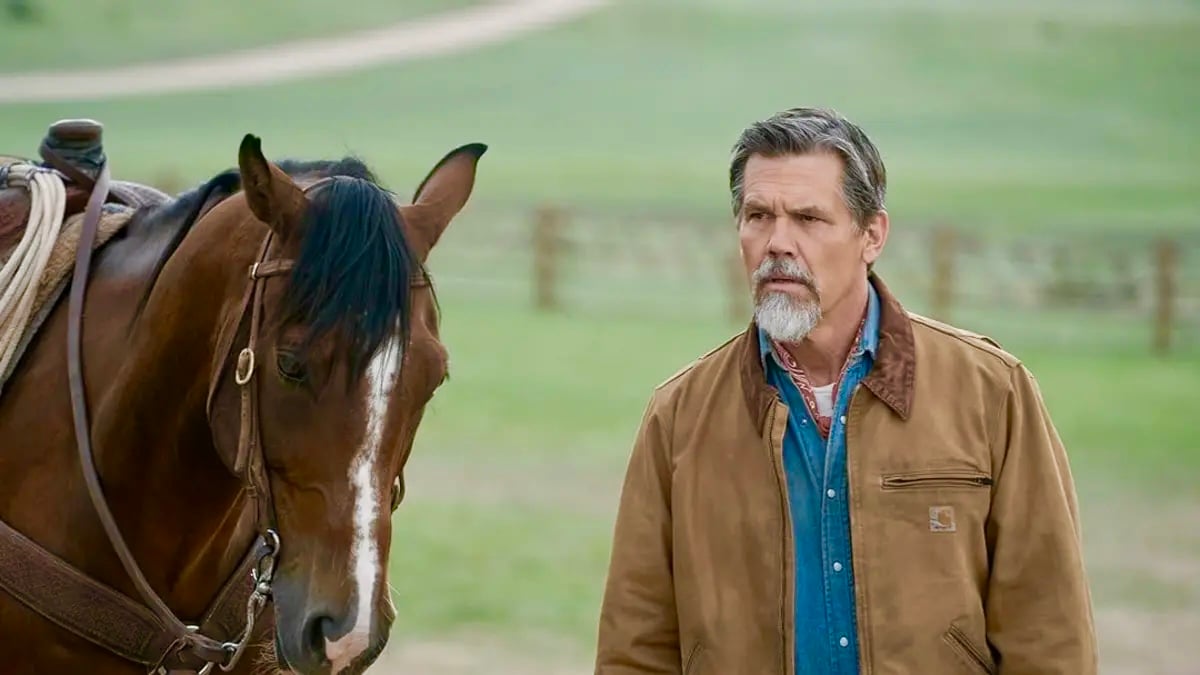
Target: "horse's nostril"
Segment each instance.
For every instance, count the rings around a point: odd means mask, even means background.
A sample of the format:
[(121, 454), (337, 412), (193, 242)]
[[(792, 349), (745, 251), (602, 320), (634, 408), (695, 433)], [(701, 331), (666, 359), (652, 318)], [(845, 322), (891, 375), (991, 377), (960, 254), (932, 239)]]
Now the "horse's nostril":
[(330, 617), (322, 615), (315, 615), (310, 617), (304, 628), (303, 638), (306, 648), (313, 654), (317, 656), (319, 660), (325, 656), (326, 637), (333, 628), (333, 621)]

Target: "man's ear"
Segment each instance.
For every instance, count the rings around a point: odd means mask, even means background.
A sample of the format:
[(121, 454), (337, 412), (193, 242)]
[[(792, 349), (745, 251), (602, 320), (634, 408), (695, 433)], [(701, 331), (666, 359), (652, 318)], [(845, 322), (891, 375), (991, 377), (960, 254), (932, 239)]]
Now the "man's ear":
[(238, 160), (242, 187), (251, 210), (258, 219), (273, 229), (280, 238), (285, 238), (298, 223), (306, 207), (306, 200), (303, 192), (285, 172), (265, 158), (262, 152), (260, 138), (248, 133), (240, 144)]
[(475, 180), (478, 161), (488, 149), (483, 143), (471, 143), (452, 150), (437, 163), (415, 191), (411, 205), (399, 207), (414, 240), (412, 244), (422, 260), (426, 258), (451, 221), (463, 208), (471, 195)]
[(887, 240), (890, 226), (889, 215), (886, 210), (880, 209), (866, 221), (863, 233), (864, 241), (864, 247), (862, 255), (863, 262), (871, 266), (881, 255)]

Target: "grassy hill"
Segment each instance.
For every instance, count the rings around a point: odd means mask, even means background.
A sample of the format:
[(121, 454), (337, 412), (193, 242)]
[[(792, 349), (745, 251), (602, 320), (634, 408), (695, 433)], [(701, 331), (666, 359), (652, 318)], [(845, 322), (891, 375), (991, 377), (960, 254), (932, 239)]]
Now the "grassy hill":
[(1191, 229), (1200, 224), (1200, 129), (1197, 125), (1200, 11), (1196, 2), (1009, 3), (920, 0), (829, 3), (640, 0), (620, 2), (582, 21), (506, 45), (430, 61), (379, 68), (353, 75), (256, 89), (107, 102), (0, 107), (0, 148), (32, 152), (45, 125), (57, 117), (89, 115), (106, 122), (115, 171), (128, 177), (182, 176), (191, 184), (232, 163), (241, 133), (258, 132), (271, 155), (362, 154), (403, 191), (449, 146), (479, 139), (493, 145), (481, 178), (476, 203), (551, 200), (605, 209), (634, 207), (725, 214), (727, 150), (743, 125), (785, 107), (810, 103), (835, 107), (861, 122), (881, 146), (891, 179), (890, 204), (895, 222), (941, 219), (989, 228), (1069, 228), (1082, 234), (1099, 229)]
[(333, 4), (319, 0), (198, 0), (162, 2), (151, 0), (23, 0), (31, 9), (27, 20), (18, 20), (11, 12), (12, 0), (0, 1), (0, 72), (65, 68), (89, 68), (166, 58), (192, 56), (383, 25), (407, 18), (474, 4), (480, 0), (358, 0)]

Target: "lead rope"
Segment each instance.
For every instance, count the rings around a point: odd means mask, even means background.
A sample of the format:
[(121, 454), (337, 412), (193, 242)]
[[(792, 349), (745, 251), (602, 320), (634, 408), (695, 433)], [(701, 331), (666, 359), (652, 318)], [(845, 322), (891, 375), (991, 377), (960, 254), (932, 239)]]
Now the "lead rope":
[(60, 176), (54, 171), (26, 163), (19, 163), (5, 167), (0, 186), (9, 185), (26, 188), (29, 192), (31, 206), (27, 225), (18, 245), (0, 270), (0, 288), (4, 290), (0, 300), (0, 373), (6, 373), (28, 326), (39, 284), (62, 228), (66, 203), (66, 188)]
[[(226, 663), (209, 662), (198, 671), (197, 675), (210, 675), (214, 668), (219, 666), (222, 671), (231, 671), (236, 667), (251, 639), (258, 618), (271, 598), (273, 578), (280, 546), (279, 535), (273, 530), (268, 530), (264, 538), (267, 549), (258, 559), (251, 573), (256, 586), (247, 600), (245, 627), (240, 637), (233, 641), (224, 643), (222, 647), (227, 655)], [(190, 625), (188, 629), (199, 629)], [(167, 673), (164, 667), (160, 672)]]

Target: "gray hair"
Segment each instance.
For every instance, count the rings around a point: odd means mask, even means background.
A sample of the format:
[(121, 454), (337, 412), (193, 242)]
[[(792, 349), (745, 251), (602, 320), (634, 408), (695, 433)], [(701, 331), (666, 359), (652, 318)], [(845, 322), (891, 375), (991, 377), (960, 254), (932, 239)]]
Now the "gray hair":
[(730, 171), (730, 185), (734, 216), (740, 216), (743, 199), (743, 183), (746, 164), (752, 155), (770, 157), (821, 152), (833, 152), (843, 160), (842, 190), (845, 201), (857, 224), (864, 227), (869, 218), (884, 207), (886, 192), (886, 170), (876, 147), (859, 127), (833, 110), (818, 108), (794, 108), (776, 114), (745, 129), (733, 147)]

